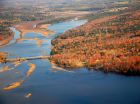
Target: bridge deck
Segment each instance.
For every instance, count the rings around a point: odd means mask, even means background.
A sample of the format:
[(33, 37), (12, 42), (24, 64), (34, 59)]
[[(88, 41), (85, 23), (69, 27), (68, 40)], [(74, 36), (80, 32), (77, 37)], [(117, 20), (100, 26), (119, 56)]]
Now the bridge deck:
[(33, 57), (29, 57), (21, 58), (16, 58), (6, 59), (5, 62), (10, 62), (21, 61), (30, 60), (43, 59), (47, 59), (51, 56), (37, 56)]

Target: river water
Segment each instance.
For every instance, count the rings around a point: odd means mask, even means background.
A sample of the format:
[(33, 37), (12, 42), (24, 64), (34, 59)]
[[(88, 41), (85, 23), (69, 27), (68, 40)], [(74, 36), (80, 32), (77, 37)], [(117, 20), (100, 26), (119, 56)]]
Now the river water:
[[(126, 76), (109, 73), (105, 73), (98, 71), (89, 70), (85, 68), (77, 69), (70, 71), (64, 69), (58, 68), (54, 68), (51, 63), (47, 60), (34, 60), (28, 61), (23, 62), (16, 66), (12, 63), (0, 64), (0, 70), (2, 70), (5, 66), (9, 66), (11, 69), (0, 73), (0, 104), (140, 104), (140, 77), (136, 76)], [(9, 44), (4, 47), (0, 48), (0, 51), (8, 52), (9, 54), (8, 58), (23, 57), (49, 55), (51, 50), (51, 40), (56, 36), (62, 33), (67, 30), (84, 24), (87, 20), (76, 20), (74, 21), (70, 21), (58, 23), (49, 26), (49, 29), (54, 30), (57, 34), (51, 34), (45, 37), (40, 34), (34, 33), (29, 33), (25, 35), (25, 38), (37, 38), (42, 40), (43, 44), (40, 46), (37, 45), (35, 40), (24, 40), (17, 43), (16, 39), (20, 38), (18, 31), (13, 28), (11, 28), (15, 33), (14, 39)], [(4, 90), (3, 88), (14, 82), (20, 81), (21, 79), (25, 81), (18, 87), (14, 89), (8, 90)], [(29, 63), (35, 64), (36, 67), (33, 73), (28, 77), (26, 77), (26, 74), (29, 69)], [(25, 96), (30, 93), (32, 95), (28, 98)]]

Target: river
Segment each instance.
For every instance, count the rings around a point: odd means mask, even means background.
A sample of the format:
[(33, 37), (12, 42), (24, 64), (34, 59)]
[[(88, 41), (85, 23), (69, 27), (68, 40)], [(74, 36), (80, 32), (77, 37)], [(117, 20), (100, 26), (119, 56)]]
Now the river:
[[(7, 66), (9, 69), (5, 71), (0, 73), (0, 104), (140, 104), (140, 77), (136, 76), (127, 76), (109, 73), (104, 73), (99, 71), (89, 70), (85, 68), (77, 69), (69, 71), (65, 69), (60, 68), (56, 68), (47, 60), (30, 60), (32, 61), (27, 61), (20, 63), (12, 63), (0, 64), (0, 70)], [(7, 45), (1, 48), (0, 47), (0, 51), (8, 52), (9, 54), (8, 58), (23, 57), (40, 56), (45, 55), (49, 55), (51, 50), (51, 40), (58, 35), (59, 35), (67, 30), (84, 24), (87, 20), (73, 20), (75, 21), (70, 21), (58, 23), (49, 26), (49, 29), (54, 31), (57, 33), (48, 35), (48, 37), (45, 37), (40, 34), (34, 33), (27, 33), (24, 38), (37, 38), (43, 41), (42, 45), (40, 46), (37, 45), (35, 40), (24, 40), (17, 42), (16, 40), (20, 38), (18, 31), (13, 28), (11, 28), (15, 33), (14, 39)], [(9, 90), (4, 90), (4, 88), (14, 82), (19, 82), (22, 80), (19, 87)], [(26, 76), (29, 69), (29, 64), (33, 64), (37, 66), (32, 73), (28, 76)]]

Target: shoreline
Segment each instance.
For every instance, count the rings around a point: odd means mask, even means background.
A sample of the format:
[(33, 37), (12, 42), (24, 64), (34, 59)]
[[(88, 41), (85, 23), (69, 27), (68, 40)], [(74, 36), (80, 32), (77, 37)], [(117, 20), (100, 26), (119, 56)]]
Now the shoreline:
[[(41, 25), (38, 26), (38, 24), (43, 22), (45, 21), (30, 21), (28, 22), (24, 22), (17, 24), (16, 24), (12, 26), (20, 32), (20, 37), (22, 37), (27, 33), (33, 32), (38, 33), (40, 33), (44, 35), (45, 36), (49, 34), (49, 32), (47, 31), (41, 30), (40, 26), (43, 26)], [(14, 35), (13, 31), (9, 30), (11, 31), (11, 35), (7, 37), (7, 38), (0, 41), (0, 47), (2, 47), (6, 45), (12, 40), (13, 40), (14, 36)], [(46, 27), (43, 27), (47, 29), (49, 24), (46, 25), (45, 23)], [(34, 25), (36, 25), (35, 29), (34, 26)]]
[[(138, 36), (134, 36), (133, 34), (126, 31), (123, 35), (121, 34), (121, 38), (118, 34), (120, 35), (119, 33), (114, 34), (110, 32), (105, 35), (104, 34), (101, 30), (105, 28), (103, 27), (109, 28), (111, 28), (107, 25), (103, 23), (114, 23), (114, 20), (119, 20), (120, 17), (114, 16), (105, 16), (103, 19), (103, 17), (93, 20), (90, 22), (72, 30), (69, 30), (52, 40), (52, 42), (53, 48), (52, 48), (50, 61), (55, 63), (58, 66), (65, 68), (72, 69), (85, 67), (91, 70), (100, 70), (107, 73), (112, 72), (110, 73), (115, 73), (127, 75), (140, 75), (140, 58), (138, 48), (140, 39)], [(101, 31), (97, 32), (94, 33), (95, 29), (99, 29)], [(129, 22), (129, 19), (125, 21)], [(99, 26), (101, 27), (99, 28), (97, 27)], [(115, 31), (119, 28), (115, 29)], [(126, 16), (127, 18), (127, 15), (123, 15)], [(123, 24), (122, 27), (120, 28), (123, 28)], [(139, 33), (139, 31), (136, 32)], [(109, 39), (110, 41), (107, 40)]]
[(10, 36), (7, 37), (7, 38), (0, 41), (0, 47), (2, 47), (6, 45), (12, 40), (13, 40), (14, 36), (14, 34), (15, 33), (11, 32)]
[(20, 33), (21, 38), (24, 37), (25, 34), (28, 33), (39, 33), (46, 37), (47, 36), (49, 35), (47, 34), (54, 33), (50, 30), (48, 30), (48, 26), (51, 24), (41, 24), (41, 25), (39, 24), (44, 22), (44, 20), (38, 20), (36, 21), (22, 22), (22, 23), (14, 25), (13, 27), (17, 29)]
[[(37, 20), (35, 21), (27, 21), (15, 24), (11, 27), (13, 27), (19, 31), (20, 32), (20, 36), (21, 38), (24, 37), (25, 34), (28, 33), (37, 33), (41, 34), (46, 37), (47, 36), (50, 34), (54, 34), (55, 32), (51, 30), (48, 29), (48, 26), (52, 24), (48, 24), (44, 22), (46, 22), (46, 20)], [(12, 33), (10, 36), (7, 36), (9, 37), (0, 41), (0, 47), (2, 47), (6, 45), (12, 40), (13, 40), (14, 36), (13, 30)]]
[[(21, 38), (24, 37), (25, 34), (27, 33), (31, 33), (36, 32), (34, 33), (39, 33), (46, 37), (48, 34), (52, 33), (52, 31), (48, 30), (48, 28), (49, 24), (40, 24), (42, 25), (38, 24), (43, 22), (45, 21), (30, 21), (28, 22), (23, 22), (19, 24), (16, 24), (11, 27), (13, 27), (19, 31), (20, 32), (20, 36)], [(0, 48), (3, 47), (9, 43), (10, 43), (10, 40), (11, 42), (14, 38), (15, 33), (11, 30), (10, 31), (10, 35), (6, 38), (0, 41)], [(6, 52), (1, 52), (0, 50), (0, 64), (2, 61), (3, 63), (6, 58), (8, 56), (4, 54), (2, 54)], [(37, 39), (38, 46), (41, 45), (41, 42), (38, 40)]]

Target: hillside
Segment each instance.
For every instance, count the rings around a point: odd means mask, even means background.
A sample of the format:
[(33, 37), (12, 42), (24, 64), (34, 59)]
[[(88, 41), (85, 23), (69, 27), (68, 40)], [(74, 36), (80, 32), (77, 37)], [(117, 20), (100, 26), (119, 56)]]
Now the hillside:
[[(90, 17), (90, 21), (84, 25), (68, 31), (58, 37), (52, 41), (53, 47), (51, 54), (52, 54), (51, 61), (56, 64), (62, 67), (73, 68), (82, 67), (86, 67), (90, 69), (102, 70), (106, 72), (115, 72), (125, 74), (140, 74), (140, 17), (139, 19), (140, 13), (140, 4), (138, 1), (134, 1), (129, 3), (127, 9), (121, 9), (125, 7), (125, 5), (120, 9), (121, 8), (110, 9), (106, 11), (113, 12), (108, 15), (105, 15), (108, 13), (101, 13)], [(120, 11), (122, 12), (117, 12)]]

